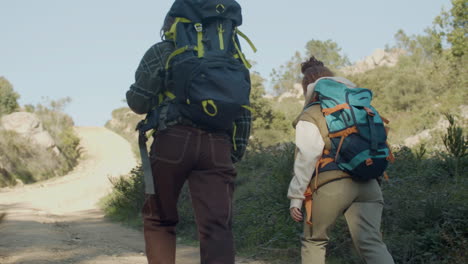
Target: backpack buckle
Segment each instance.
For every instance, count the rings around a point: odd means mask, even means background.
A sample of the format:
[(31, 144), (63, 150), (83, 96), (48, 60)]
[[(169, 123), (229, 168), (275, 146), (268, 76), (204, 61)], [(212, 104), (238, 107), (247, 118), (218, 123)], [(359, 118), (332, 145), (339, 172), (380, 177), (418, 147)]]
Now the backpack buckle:
[(202, 32), (203, 28), (203, 27), (201, 23), (198, 23), (194, 24), (194, 27), (197, 32)]

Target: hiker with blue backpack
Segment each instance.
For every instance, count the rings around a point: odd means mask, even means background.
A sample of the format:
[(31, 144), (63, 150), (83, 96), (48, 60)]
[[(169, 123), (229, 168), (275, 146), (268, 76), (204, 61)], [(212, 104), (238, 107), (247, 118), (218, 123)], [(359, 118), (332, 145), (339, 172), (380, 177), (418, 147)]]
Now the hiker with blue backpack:
[[(233, 164), (242, 158), (249, 139), (251, 120), (249, 97), (251, 88), (249, 71), (250, 65), (242, 52), (238, 36), (243, 37), (254, 48), (250, 41), (238, 28), (242, 23), (241, 6), (234, 0), (199, 1), (187, 0), (176, 0), (167, 15), (162, 30), (162, 41), (152, 46), (143, 57), (135, 75), (135, 80), (126, 95), (129, 107), (137, 114), (147, 114), (146, 119), (138, 124), (140, 150), (145, 181), (146, 199), (142, 209), (146, 253), (149, 264), (174, 264), (176, 252), (176, 226), (178, 222), (177, 202), (183, 185), (187, 180), (199, 235), (201, 264), (233, 264), (235, 255), (232, 228), (232, 204), (236, 171)], [(153, 141), (149, 158), (146, 146), (148, 132), (153, 134)]]
[[(356, 249), (364, 261), (369, 264), (394, 264), (393, 259), (382, 239), (380, 227), (384, 202), (379, 183), (380, 177), (384, 175), (389, 161), (393, 161), (393, 156), (386, 141), (388, 132), (383, 124), (389, 122), (379, 114), (371, 105), (372, 93), (369, 89), (360, 88), (345, 78), (337, 77), (320, 61), (312, 57), (301, 66), (303, 77), (302, 85), (305, 98), (305, 108), (293, 124), (296, 130), (296, 155), (294, 165), (294, 174), (288, 190), (288, 197), (290, 201), (290, 213), (293, 220), (297, 222), (304, 221), (304, 230), (301, 239), (301, 255), (303, 264), (324, 264), (330, 229), (339, 215), (344, 215)], [(301, 209), (304, 205), (306, 213), (304, 216)]]

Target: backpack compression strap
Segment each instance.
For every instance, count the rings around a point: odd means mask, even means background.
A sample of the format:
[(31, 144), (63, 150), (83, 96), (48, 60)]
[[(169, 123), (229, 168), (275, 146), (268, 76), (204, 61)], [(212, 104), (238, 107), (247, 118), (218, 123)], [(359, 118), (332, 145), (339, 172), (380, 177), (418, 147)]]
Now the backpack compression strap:
[[(306, 216), (305, 220), (307, 224), (312, 225), (312, 214), (313, 198), (313, 194), (322, 186), (334, 181), (346, 178), (352, 177), (348, 175), (341, 175), (335, 178), (332, 178), (322, 182), (318, 182), (319, 174), (319, 168), (323, 168), (330, 163), (335, 160), (332, 158), (321, 158), (316, 162), (315, 173), (314, 187), (313, 191), (310, 185), (309, 185), (304, 194), (305, 197), (304, 202), (304, 206), (306, 210)], [(325, 149), (322, 156), (325, 155), (329, 155), (330, 151)]]
[(139, 147), (142, 164), (143, 171), (144, 175), (145, 189), (145, 193), (148, 194), (154, 195), (155, 193), (155, 184), (154, 179), (152, 174), (152, 170), (149, 158), (147, 147), (146, 145), (147, 139), (146, 135), (145, 126), (147, 123), (147, 119), (145, 119), (138, 124), (137, 129), (139, 132), (138, 143), (139, 141)]

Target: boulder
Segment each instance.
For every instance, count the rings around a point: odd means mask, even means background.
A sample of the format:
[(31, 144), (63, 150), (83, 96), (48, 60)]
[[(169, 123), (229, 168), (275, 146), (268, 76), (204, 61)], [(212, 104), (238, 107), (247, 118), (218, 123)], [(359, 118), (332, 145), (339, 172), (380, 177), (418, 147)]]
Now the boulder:
[[(414, 147), (422, 142), (431, 140), (433, 137), (439, 133), (446, 134), (446, 129), (450, 126), (449, 121), (445, 117), (441, 117), (437, 123), (433, 128), (424, 130), (415, 135), (409, 137), (404, 140), (404, 145), (410, 147)], [(460, 114), (459, 125), (463, 126), (467, 123), (468, 115), (468, 105), (459, 105)]]
[(23, 136), (32, 142), (40, 146), (48, 149), (52, 149), (56, 154), (59, 154), (59, 151), (54, 140), (48, 132), (44, 129), (42, 124), (38, 117), (32, 113), (24, 112), (17, 112), (7, 115), (3, 116), (0, 121), (0, 127), (5, 130), (13, 131)]
[(281, 102), (285, 99), (290, 98), (294, 98), (299, 99), (303, 97), (303, 92), (302, 85), (298, 83), (295, 83), (292, 90), (284, 93), (282, 94), (278, 97), (278, 101)]
[(399, 57), (405, 53), (403, 50), (396, 50), (386, 51), (382, 49), (376, 49), (372, 54), (357, 62), (353, 65), (342, 69), (342, 72), (346, 74), (354, 74), (361, 73), (383, 66), (392, 67), (396, 65), (398, 61)]

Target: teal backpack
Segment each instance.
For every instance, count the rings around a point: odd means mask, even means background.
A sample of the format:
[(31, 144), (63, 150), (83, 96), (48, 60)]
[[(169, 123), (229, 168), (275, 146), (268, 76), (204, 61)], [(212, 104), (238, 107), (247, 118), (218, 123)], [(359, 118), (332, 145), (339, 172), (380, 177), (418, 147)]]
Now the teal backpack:
[[(318, 95), (318, 101), (311, 104), (320, 104), (327, 123), (332, 149), (328, 156), (323, 158), (332, 158), (335, 165), (340, 169), (349, 173), (354, 180), (362, 181), (377, 178), (383, 175), (388, 165), (389, 161), (394, 158), (387, 143), (387, 133), (384, 123), (389, 123), (386, 119), (381, 117), (376, 109), (371, 104), (373, 94), (369, 89), (361, 88), (349, 88), (344, 84), (331, 79), (322, 79), (317, 82), (314, 90)], [(328, 166), (332, 169), (333, 166)]]

